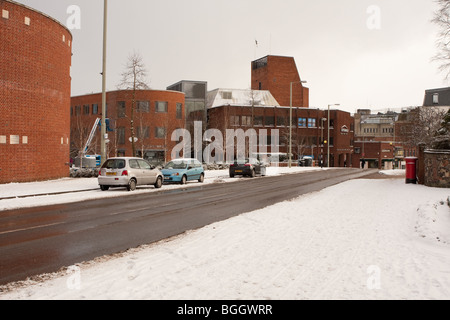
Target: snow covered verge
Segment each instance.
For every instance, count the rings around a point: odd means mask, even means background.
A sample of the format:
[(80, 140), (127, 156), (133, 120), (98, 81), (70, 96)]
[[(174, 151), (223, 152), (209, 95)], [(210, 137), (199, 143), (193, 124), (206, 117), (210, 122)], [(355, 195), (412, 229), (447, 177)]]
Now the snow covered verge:
[(161, 242), (73, 266), (57, 274), (44, 276), (42, 281), (30, 281), (6, 288), (0, 288), (0, 299), (146, 299), (181, 300), (264, 299), (284, 300), (293, 299), (448, 299), (450, 295), (450, 208), (448, 204), (449, 190), (406, 184), (403, 179), (357, 179), (256, 211), (247, 213)]

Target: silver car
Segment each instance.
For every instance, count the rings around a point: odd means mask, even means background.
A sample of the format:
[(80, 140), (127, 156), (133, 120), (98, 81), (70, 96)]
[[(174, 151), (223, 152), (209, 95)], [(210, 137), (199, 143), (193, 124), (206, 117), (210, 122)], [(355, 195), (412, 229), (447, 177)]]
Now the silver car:
[(163, 174), (159, 170), (154, 168), (144, 159), (132, 157), (119, 157), (108, 159), (102, 166), (99, 172), (98, 180), (101, 190), (105, 191), (112, 187), (126, 187), (128, 191), (132, 191), (136, 189), (137, 186), (144, 185), (154, 185), (155, 188), (161, 188), (163, 181)]

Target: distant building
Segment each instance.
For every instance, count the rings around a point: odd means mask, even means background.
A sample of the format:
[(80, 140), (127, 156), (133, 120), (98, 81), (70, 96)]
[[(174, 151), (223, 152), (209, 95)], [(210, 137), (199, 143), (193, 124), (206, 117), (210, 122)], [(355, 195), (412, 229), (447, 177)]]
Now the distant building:
[(425, 93), (424, 101), (423, 106), (429, 107), (434, 106), (434, 107), (441, 106), (450, 106), (450, 87), (446, 87), (448, 88), (442, 88), (426, 90)]
[(290, 106), (291, 84), (292, 82), (292, 105), (305, 108), (309, 107), (309, 89), (303, 86), (302, 81), (293, 57), (275, 56), (270, 55), (251, 62), (251, 90), (268, 90), (282, 106)]
[[(281, 160), (287, 160), (289, 149), (289, 138), (290, 106), (281, 106), (269, 91), (263, 90), (216, 89), (208, 93), (207, 105), (208, 113), (208, 127), (219, 129), (225, 137), (226, 129), (241, 129), (245, 131), (254, 128), (261, 139), (261, 133), (266, 133), (263, 145), (269, 153), (273, 152), (272, 146), (275, 142), (271, 140), (274, 128), (279, 131), (279, 140), (276, 149), (281, 155)], [(292, 151), (294, 164), (304, 156), (313, 157), (317, 166), (322, 161), (326, 167), (328, 147), (327, 143), (330, 142), (330, 167), (351, 167), (353, 150), (353, 131), (354, 121), (350, 113), (338, 110), (330, 110), (330, 141), (326, 141), (328, 136), (328, 130), (327, 123), (328, 111), (310, 108), (292, 107)]]
[(4, 0), (0, 2), (0, 153), (3, 157), (0, 161), (0, 183), (36, 181), (65, 177), (69, 176), (69, 148), (70, 120), (69, 116), (71, 83), (70, 71), (72, 52), (72, 34), (65, 26), (47, 15), (14, 1)]
[[(185, 94), (181, 92), (153, 90), (136, 90), (136, 103), (134, 112), (135, 146), (135, 155), (132, 151), (131, 126), (132, 90), (120, 90), (118, 91), (107, 92), (106, 98), (107, 106), (106, 116), (109, 121), (107, 152), (108, 157), (119, 156), (137, 156), (145, 158), (155, 165), (162, 164), (171, 159), (171, 151), (177, 143), (171, 140), (171, 134), (175, 129), (184, 128), (185, 124)], [(71, 120), (71, 156), (76, 158), (82, 149), (97, 118), (101, 118), (102, 93), (72, 97), (70, 110)], [(89, 154), (101, 154), (100, 145), (100, 130), (98, 129), (94, 140), (88, 150)]]

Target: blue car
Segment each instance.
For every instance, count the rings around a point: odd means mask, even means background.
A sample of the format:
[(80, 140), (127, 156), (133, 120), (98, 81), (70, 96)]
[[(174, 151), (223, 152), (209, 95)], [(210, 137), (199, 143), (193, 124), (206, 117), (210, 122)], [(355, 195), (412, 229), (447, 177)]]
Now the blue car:
[(191, 158), (185, 158), (181, 159), (177, 159), (169, 162), (165, 166), (161, 171), (164, 177), (164, 183), (177, 183), (186, 184), (187, 181), (192, 181), (196, 180), (202, 183), (204, 180), (205, 175), (203, 166), (197, 159)]

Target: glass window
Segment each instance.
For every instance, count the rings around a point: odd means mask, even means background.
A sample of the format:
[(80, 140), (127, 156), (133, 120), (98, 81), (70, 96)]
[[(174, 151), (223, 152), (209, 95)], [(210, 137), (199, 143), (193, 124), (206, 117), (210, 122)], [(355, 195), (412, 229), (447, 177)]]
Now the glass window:
[(151, 169), (151, 167), (149, 163), (144, 160), (139, 159), (137, 160), (141, 169)]
[(230, 125), (233, 126), (239, 126), (240, 122), (239, 116), (230, 116)]
[(266, 116), (265, 119), (265, 126), (274, 126), (275, 122), (275, 117), (273, 116)]
[(287, 118), (283, 117), (278, 116), (277, 119), (277, 126), (286, 126), (286, 119)]
[(263, 116), (255, 116), (254, 119), (254, 125), (257, 126), (262, 126), (263, 122)]
[(118, 101), (117, 104), (117, 117), (120, 118), (124, 118), (126, 114), (126, 105), (124, 101)]
[(125, 128), (123, 127), (119, 127), (118, 130), (118, 144), (125, 144)]
[(129, 164), (130, 168), (135, 169), (140, 169), (138, 162), (136, 159), (131, 159), (130, 161), (129, 159)]
[(251, 116), (243, 116), (241, 117), (242, 121), (242, 126), (251, 126)]
[(316, 119), (314, 118), (309, 118), (308, 121), (308, 127), (311, 128), (315, 128), (316, 126)]
[(156, 127), (155, 130), (155, 137), (158, 138), (165, 138), (166, 132), (166, 128), (164, 127)]
[(96, 115), (97, 113), (98, 115), (98, 104), (93, 104), (92, 107), (92, 114)]
[(182, 119), (182, 105), (181, 103), (177, 103), (176, 106), (176, 119)]
[(158, 113), (167, 113), (168, 111), (168, 102), (157, 101), (156, 103), (155, 101), (155, 111)]
[(150, 112), (150, 105), (149, 101), (137, 101), (137, 110), (138, 112), (142, 112), (146, 113)]
[(90, 114), (90, 105), (84, 105), (83, 108), (83, 114), (88, 115)]
[(298, 127), (306, 127), (307, 125), (307, 119), (305, 118), (298, 118)]

